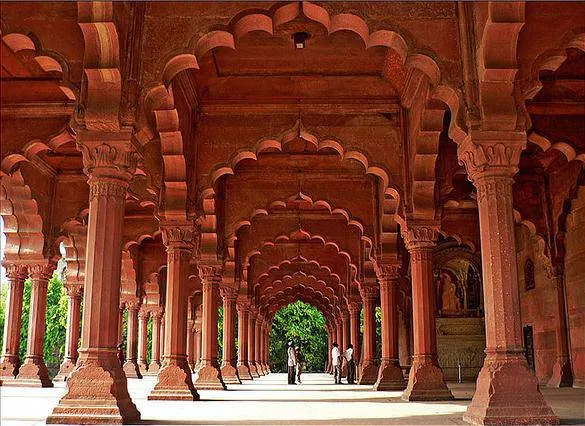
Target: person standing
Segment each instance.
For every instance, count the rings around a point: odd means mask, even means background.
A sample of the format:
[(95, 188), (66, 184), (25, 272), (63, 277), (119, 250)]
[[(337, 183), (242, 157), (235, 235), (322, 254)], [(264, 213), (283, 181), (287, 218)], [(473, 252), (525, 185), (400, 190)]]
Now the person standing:
[(347, 380), (348, 384), (355, 384), (356, 376), (356, 369), (355, 362), (353, 356), (353, 346), (350, 342), (345, 352), (345, 357), (347, 361)]
[(296, 366), (297, 362), (296, 357), (295, 350), (291, 341), (288, 342), (287, 354), (288, 376), (288, 385), (295, 384)]
[(332, 363), (334, 376), (335, 384), (341, 384), (341, 374), (342, 362), (339, 350), (338, 345), (335, 341), (332, 346), (333, 346), (331, 353), (332, 357)]
[(119, 343), (117, 347), (117, 357), (119, 361), (122, 368), (125, 362), (125, 357), (122, 343)]
[(304, 360), (302, 355), (298, 346), (295, 347), (296, 367), (296, 373), (297, 381), (300, 385), (302, 383), (301, 379), (301, 375), (302, 373)]

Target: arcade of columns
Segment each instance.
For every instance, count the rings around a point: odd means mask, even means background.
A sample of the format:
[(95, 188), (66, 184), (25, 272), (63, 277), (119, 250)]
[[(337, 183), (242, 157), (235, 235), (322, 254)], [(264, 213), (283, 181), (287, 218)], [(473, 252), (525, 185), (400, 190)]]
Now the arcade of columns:
[[(127, 377), (158, 376), (148, 400), (198, 400), (197, 389), (220, 389), (270, 373), (270, 327), (277, 310), (299, 299), (318, 308), (326, 319), (329, 343), (354, 344), (359, 365), (359, 382), (381, 390), (402, 390), (405, 401), (452, 400), (437, 354), (438, 287), (434, 257), (445, 245), (481, 255), (485, 354), (475, 393), (463, 419), (472, 424), (528, 423), (557, 424), (559, 420), (540, 393), (538, 380), (525, 359), (520, 282), (528, 289), (526, 269), (519, 272), (519, 229), (526, 224), (539, 244), (535, 260), (545, 265), (554, 284), (555, 355), (549, 384), (569, 387), (582, 369), (570, 349), (570, 318), (583, 308), (567, 304), (565, 294), (578, 288), (580, 246), (573, 244), (567, 227), (577, 226), (585, 150), (583, 137), (584, 7), (547, 3), (415, 4), (358, 4), (350, 11), (336, 3), (244, 4), (79, 2), (5, 5), (2, 18), (2, 175), (1, 210), (7, 242), (4, 257), (9, 289), (0, 375), (3, 385), (53, 386), (43, 359), (47, 283), (61, 254), (66, 263), (65, 286), (69, 301), (65, 357), (55, 380), (67, 380), (67, 391), (46, 421), (50, 423), (130, 423), (141, 419), (127, 389)], [(30, 277), (32, 285), (27, 354), (21, 365), (19, 354), (24, 281)], [(400, 360), (401, 334), (412, 335), (409, 376), (405, 381)], [(117, 357), (125, 309), (127, 313), (126, 361), (122, 367)], [(381, 360), (376, 359), (376, 305), (382, 309)], [(223, 359), (218, 363), (218, 307), (223, 306)], [(149, 320), (152, 328), (150, 363), (147, 358)]]

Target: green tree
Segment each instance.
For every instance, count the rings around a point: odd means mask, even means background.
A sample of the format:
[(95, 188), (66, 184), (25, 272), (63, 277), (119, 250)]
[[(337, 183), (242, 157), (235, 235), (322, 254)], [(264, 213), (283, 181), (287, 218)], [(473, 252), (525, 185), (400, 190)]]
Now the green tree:
[(306, 363), (305, 371), (315, 372), (324, 370), (327, 359), (327, 332), (325, 326), (325, 320), (321, 312), (311, 305), (298, 301), (279, 310), (274, 318), (270, 335), (270, 352), (271, 370), (277, 372), (283, 372), (287, 370), (286, 353), (286, 344), (291, 340), (295, 346), (299, 346)]
[(6, 305), (6, 301), (8, 293), (8, 283), (2, 282), (0, 286), (0, 348), (3, 347), (4, 329), (5, 317)]

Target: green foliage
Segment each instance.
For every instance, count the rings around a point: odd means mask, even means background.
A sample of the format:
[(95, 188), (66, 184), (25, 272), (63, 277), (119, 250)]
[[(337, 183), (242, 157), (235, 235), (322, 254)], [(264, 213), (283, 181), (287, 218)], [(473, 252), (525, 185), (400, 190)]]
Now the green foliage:
[(223, 317), (224, 319), (223, 310), (223, 306), (218, 307), (218, 354), (217, 356), (218, 360), (223, 360)]
[[(381, 359), (382, 344), (381, 331), (381, 307), (376, 307), (375, 311), (376, 333), (376, 358)], [(360, 330), (363, 336), (364, 327), (363, 324), (363, 308), (360, 313)]]
[(324, 316), (314, 306), (298, 301), (279, 310), (273, 320), (270, 338), (270, 352), (271, 370), (277, 372), (283, 372), (287, 370), (286, 349), (287, 341), (292, 341), (295, 346), (299, 346), (306, 362), (305, 371), (323, 371), (327, 360), (327, 335)]
[(6, 300), (8, 292), (8, 284), (3, 282), (0, 286), (0, 348), (3, 347), (4, 329), (5, 318), (6, 306)]

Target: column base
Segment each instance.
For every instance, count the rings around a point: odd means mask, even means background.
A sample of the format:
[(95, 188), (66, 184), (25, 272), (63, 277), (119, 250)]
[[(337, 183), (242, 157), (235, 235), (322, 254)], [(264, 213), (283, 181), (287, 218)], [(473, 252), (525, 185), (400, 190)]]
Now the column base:
[(199, 396), (193, 384), (191, 376), (191, 373), (186, 360), (180, 360), (166, 361), (164, 366), (160, 370), (158, 374), (158, 382), (146, 399), (150, 400), (175, 400), (194, 401), (199, 400)]
[(404, 390), (405, 384), (403, 373), (398, 360), (383, 359), (379, 368), (377, 381), (374, 385), (373, 390), (379, 391)]
[(18, 373), (19, 364), (19, 360), (17, 356), (5, 356), (3, 360), (0, 364), (0, 377), (4, 380), (14, 379)]
[(126, 361), (124, 364), (123, 368), (124, 372), (125, 373), (127, 378), (135, 378), (142, 379), (142, 375), (139, 369), (139, 368), (138, 364), (134, 361)]
[(253, 378), (259, 378), (260, 376), (259, 374), (256, 366), (255, 363), (249, 363), (250, 373)]
[(75, 370), (76, 364), (72, 359), (65, 359), (61, 365), (58, 373), (53, 380), (54, 382), (66, 381), (70, 374)]
[(259, 375), (262, 376), (266, 375), (266, 373), (264, 371), (261, 363), (256, 363), (256, 367)]
[(560, 423), (559, 419), (546, 402), (539, 390), (537, 379), (529, 369), (522, 354), (487, 355), (477, 380), (476, 390), (471, 403), (463, 417), (466, 422), (477, 425), (527, 424), (551, 425)]
[(562, 387), (573, 387), (573, 379), (572, 370), (570, 362), (568, 358), (562, 357), (564, 358), (558, 358), (553, 368), (553, 372), (551, 377), (547, 385), (549, 387), (559, 388)]
[(235, 367), (233, 363), (225, 363), (221, 368), (221, 375), (222, 379), (225, 384), (241, 384), (241, 381), (238, 375), (238, 371), (236, 367)]
[(138, 369), (141, 375), (143, 376), (147, 373), (148, 369), (148, 365), (144, 362), (139, 362), (138, 367)]
[(157, 361), (153, 361), (149, 364), (147, 372), (146, 371), (145, 375), (152, 376), (158, 375), (161, 366), (160, 362)]
[(239, 364), (237, 367), (238, 377), (239, 375), (240, 380), (253, 380), (249, 366), (244, 364)]
[(443, 372), (434, 357), (418, 357), (414, 356), (412, 365), (410, 371), (408, 383), (407, 387), (402, 396), (402, 399), (408, 401), (435, 401), (450, 400), (455, 399), (445, 382)]
[(117, 358), (112, 353), (112, 357), (93, 359), (72, 372), (67, 382), (67, 391), (46, 421), (47, 424), (112, 424), (135, 423), (140, 420), (140, 414), (130, 397), (127, 388), (127, 381)]
[(24, 363), (20, 368), (15, 380), (14, 386), (48, 387), (53, 387), (53, 383), (49, 377), (48, 371), (46, 365), (41, 357), (36, 357), (34, 358), (27, 358)]
[(378, 375), (378, 367), (374, 361), (366, 361), (363, 365), (361, 371), (360, 377), (358, 383), (358, 384), (363, 385), (372, 385), (376, 382)]
[(207, 363), (199, 369), (197, 378), (195, 382), (195, 386), (199, 389), (212, 390), (226, 390), (227, 388), (224, 382), (220, 371), (217, 366), (211, 363)]

